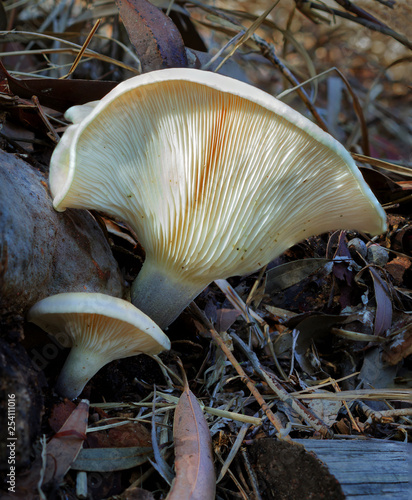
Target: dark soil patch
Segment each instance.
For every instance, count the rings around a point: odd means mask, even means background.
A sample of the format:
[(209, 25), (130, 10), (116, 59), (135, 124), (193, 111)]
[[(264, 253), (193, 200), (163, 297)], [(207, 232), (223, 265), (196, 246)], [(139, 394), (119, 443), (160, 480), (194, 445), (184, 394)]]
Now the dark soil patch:
[(256, 440), (248, 449), (250, 461), (253, 465), (258, 481), (260, 493), (265, 500), (303, 500), (318, 499), (339, 500), (345, 498), (340, 485), (336, 478), (329, 472), (328, 468), (311, 453), (307, 452), (302, 446), (268, 438)]

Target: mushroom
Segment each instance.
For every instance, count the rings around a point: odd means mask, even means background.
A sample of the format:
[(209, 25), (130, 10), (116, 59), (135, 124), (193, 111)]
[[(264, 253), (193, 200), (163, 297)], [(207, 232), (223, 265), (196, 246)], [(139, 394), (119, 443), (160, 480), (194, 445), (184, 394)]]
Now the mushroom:
[(53, 336), (65, 347), (72, 348), (60, 374), (55, 388), (57, 392), (66, 397), (73, 399), (79, 395), (88, 381), (105, 365), (111, 361), (144, 353), (155, 354), (170, 349), (170, 340), (150, 318), (127, 301), (99, 293), (62, 293), (39, 300), (28, 312), (27, 320), (34, 323)]
[(164, 329), (213, 280), (254, 272), (278, 256), (291, 246), (313, 235), (337, 229), (354, 229), (378, 235), (386, 230), (385, 214), (351, 157), (342, 145), (292, 108), (268, 94), (248, 84), (217, 74), (194, 69), (173, 68), (143, 74), (123, 82), (97, 103), (70, 108), (65, 115), (72, 122), (53, 153), (50, 168), (50, 185), (55, 208), (60, 211), (68, 207), (100, 210), (128, 223), (146, 250), (146, 260), (132, 287), (132, 301)]

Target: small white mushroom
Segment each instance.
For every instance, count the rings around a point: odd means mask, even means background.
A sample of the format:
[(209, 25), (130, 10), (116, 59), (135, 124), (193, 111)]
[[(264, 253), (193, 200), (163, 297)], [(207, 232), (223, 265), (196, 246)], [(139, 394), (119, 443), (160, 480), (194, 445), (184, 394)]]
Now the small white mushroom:
[(66, 397), (73, 399), (79, 395), (88, 381), (105, 365), (114, 360), (137, 355), (142, 353), (155, 354), (170, 349), (170, 341), (157, 325), (146, 315), (127, 301), (98, 293), (63, 293), (45, 298), (34, 305), (28, 312), (27, 320), (34, 323), (53, 336), (65, 347), (72, 348), (60, 374), (55, 388), (57, 392)]
[(256, 271), (295, 244), (310, 236), (338, 229), (355, 229), (374, 234), (381, 234), (386, 229), (385, 214), (348, 152), (335, 139), (290, 107), (264, 92), (249, 85), (221, 75), (192, 69), (167, 69), (141, 75), (121, 83), (98, 103), (69, 109), (65, 116), (75, 123), (67, 129), (53, 155), (50, 168), (50, 184), (56, 210), (63, 210), (67, 207), (96, 209), (121, 219), (132, 227), (146, 251), (146, 261), (132, 288), (132, 302), (164, 328), (213, 280)]

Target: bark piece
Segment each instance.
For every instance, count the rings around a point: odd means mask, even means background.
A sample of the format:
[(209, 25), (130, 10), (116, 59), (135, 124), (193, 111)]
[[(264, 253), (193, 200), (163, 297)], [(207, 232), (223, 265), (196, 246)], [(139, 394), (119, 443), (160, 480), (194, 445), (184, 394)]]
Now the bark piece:
[(28, 466), (33, 442), (40, 430), (41, 415), (43, 410), (43, 401), (42, 386), (46, 383), (44, 378), (34, 367), (25, 350), (19, 343), (12, 345), (0, 337), (0, 461), (0, 470), (10, 471), (10, 465), (18, 468)]
[(378, 439), (325, 440), (307, 439), (300, 439), (296, 441), (304, 446), (307, 450), (316, 454), (318, 458), (327, 465), (330, 471), (340, 483), (347, 500), (396, 499), (405, 499), (410, 497), (410, 484), (412, 460), (412, 444), (408, 443)]
[(47, 296), (64, 292), (99, 292), (118, 297), (123, 297), (123, 279), (105, 236), (96, 221), (86, 210), (68, 210), (64, 213), (58, 213), (53, 208), (46, 177), (15, 155), (0, 150), (0, 323), (13, 323), (13, 319), (21, 318), (34, 303)]

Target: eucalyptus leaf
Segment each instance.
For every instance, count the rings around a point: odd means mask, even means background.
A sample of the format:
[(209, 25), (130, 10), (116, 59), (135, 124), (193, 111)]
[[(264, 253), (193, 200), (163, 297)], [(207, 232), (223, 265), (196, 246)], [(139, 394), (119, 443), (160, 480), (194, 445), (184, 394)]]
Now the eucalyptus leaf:
[(291, 351), (293, 343), (293, 330), (297, 330), (299, 334), (296, 341), (295, 355), (299, 360), (301, 367), (308, 373), (314, 373), (313, 368), (307, 358), (307, 354), (312, 342), (323, 338), (329, 334), (332, 327), (346, 322), (350, 316), (346, 315), (306, 314), (295, 316), (285, 323), (289, 330), (281, 334), (275, 339), (274, 344), (275, 353), (279, 356)]
[(129, 469), (135, 467), (144, 463), (153, 456), (153, 451), (151, 447), (126, 447), (122, 448), (89, 448), (81, 450), (71, 468), (75, 470), (79, 470), (89, 472), (109, 472)]
[(298, 283), (323, 267), (327, 264), (331, 262), (331, 259), (321, 258), (312, 258), (308, 259), (304, 259), (292, 261), (288, 263), (280, 265), (266, 272), (266, 293), (270, 294), (278, 290), (283, 290), (292, 286)]

